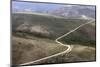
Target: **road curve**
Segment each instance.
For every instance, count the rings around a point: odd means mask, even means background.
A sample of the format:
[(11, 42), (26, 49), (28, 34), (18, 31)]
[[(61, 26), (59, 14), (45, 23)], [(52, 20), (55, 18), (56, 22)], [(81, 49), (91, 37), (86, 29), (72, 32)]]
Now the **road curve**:
[(73, 46), (67, 45), (66, 43), (66, 45), (60, 42), (59, 40), (66, 36), (67, 36), (71, 33), (82, 27), (87, 24), (91, 23), (96, 20), (92, 20), (86, 23), (82, 24), (79, 26), (73, 29), (67, 33), (57, 38), (56, 38), (55, 42), (57, 42), (57, 43), (66, 47), (68, 48), (64, 51), (50, 56), (42, 58), (38, 60), (33, 61), (21, 64), (18, 64), (22, 66), (24, 65), (27, 65), (41, 61), (47, 59), (60, 55), (67, 53), (68, 53), (72, 50)]

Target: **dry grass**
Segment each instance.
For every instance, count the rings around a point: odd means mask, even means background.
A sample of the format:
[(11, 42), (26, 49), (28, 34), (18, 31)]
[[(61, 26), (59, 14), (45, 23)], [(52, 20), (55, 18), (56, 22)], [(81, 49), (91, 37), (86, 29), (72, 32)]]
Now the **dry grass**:
[(67, 48), (58, 44), (53, 41), (48, 39), (49, 40), (41, 38), (33, 37), (33, 39), (28, 39), (20, 37), (13, 36), (12, 39), (13, 44), (12, 45), (12, 55), (13, 53), (12, 58), (13, 56), (12, 61), (13, 59), (13, 64), (20, 64), (32, 61), (46, 57), (52, 55), (63, 51), (67, 49)]
[(58, 63), (68, 63), (71, 62), (69, 63), (76, 62), (80, 62), (84, 61), (82, 62), (89, 61), (95, 61), (96, 59), (96, 54), (95, 53), (96, 51), (94, 47), (91, 47), (79, 45), (72, 45), (74, 46), (71, 52), (70, 52), (66, 54), (60, 55), (46, 60), (35, 63), (36, 64), (45, 64)]
[(90, 61), (95, 60), (96, 56), (95, 54), (96, 52), (95, 47), (84, 46), (80, 45), (76, 45), (72, 51), (72, 53), (74, 53), (78, 56), (84, 60), (81, 61)]

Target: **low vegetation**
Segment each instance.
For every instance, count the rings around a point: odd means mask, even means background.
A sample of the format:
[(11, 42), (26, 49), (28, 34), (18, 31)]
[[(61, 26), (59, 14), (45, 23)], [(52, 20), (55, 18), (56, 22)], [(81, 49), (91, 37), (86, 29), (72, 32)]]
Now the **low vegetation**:
[[(96, 42), (95, 39), (96, 41), (95, 37), (96, 33), (95, 32), (95, 26), (90, 26), (92, 25), (88, 24), (87, 25), (81, 28), (74, 32), (70, 34), (66, 37), (65, 37), (60, 41), (62, 41), (69, 44), (79, 44), (89, 46), (95, 47), (96, 46)], [(95, 23), (95, 22), (94, 21), (94, 23)], [(93, 23), (92, 22), (92, 24), (93, 24)]]
[[(54, 57), (41, 61), (34, 63), (31, 65), (38, 64), (53, 64), (57, 63), (55, 64), (62, 63), (71, 63), (75, 62), (73, 63), (78, 62), (84, 62), (91, 61), (91, 62), (96, 60), (96, 52), (95, 48), (81, 45), (75, 44), (74, 43), (72, 51), (69, 53), (68, 53)], [(30, 64), (29, 63), (29, 65), (30, 65)]]
[[(36, 60), (59, 53), (67, 49), (66, 47), (59, 44), (54, 41), (56, 38), (66, 33), (80, 25), (86, 23), (91, 20), (81, 19), (67, 19), (63, 17), (52, 16), (40, 14), (31, 13), (33, 14), (27, 13), (23, 13), (23, 12), (21, 13), (14, 13), (12, 16), (12, 56), (13, 64), (20, 64)], [(94, 23), (85, 25), (85, 26), (72, 33), (60, 40), (62, 42), (66, 44), (66, 43), (74, 46), (74, 47), (70, 53), (62, 55), (45, 60), (35, 63), (37, 64), (54, 63), (74, 62), (83, 61), (95, 61), (95, 49), (96, 43), (95, 34), (96, 36), (95, 27), (95, 21)]]
[(24, 13), (14, 13), (12, 16), (12, 20), (13, 32), (20, 31), (27, 33), (31, 33), (38, 36), (39, 35), (44, 37), (48, 37), (54, 39), (55, 39), (63, 34), (66, 34), (64, 33), (68, 32), (73, 29), (80, 25), (89, 21), (90, 20), (78, 19), (67, 19), (63, 17), (64, 18), (60, 18), (52, 16), (37, 15), (33, 13), (32, 14)]
[(33, 39), (30, 39), (22, 37), (17, 36), (13, 36), (12, 41), (13, 42), (12, 45), (13, 43), (12, 47), (13, 49), (12, 50), (13, 54), (12, 52), (13, 56), (13, 59), (12, 57), (13, 61), (13, 64), (20, 64), (32, 61), (43, 58), (49, 56), (53, 55), (57, 53), (59, 53), (67, 49), (67, 48), (54, 42), (54, 41), (47, 39), (40, 38), (34, 37), (32, 36)]

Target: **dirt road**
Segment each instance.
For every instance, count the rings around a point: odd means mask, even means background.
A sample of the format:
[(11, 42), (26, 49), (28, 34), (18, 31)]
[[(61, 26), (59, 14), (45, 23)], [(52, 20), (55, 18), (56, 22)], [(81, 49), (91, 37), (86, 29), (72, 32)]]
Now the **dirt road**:
[(60, 55), (67, 53), (68, 53), (72, 50), (73, 46), (61, 43), (59, 40), (66, 36), (67, 36), (73, 32), (87, 24), (94, 22), (96, 20), (92, 20), (86, 23), (82, 24), (79, 26), (71, 30), (65, 34), (57, 38), (56, 38), (55, 42), (68, 48), (64, 51), (50, 56), (46, 57), (33, 61), (21, 64), (19, 65), (27, 65), (35, 63), (40, 61), (54, 57)]

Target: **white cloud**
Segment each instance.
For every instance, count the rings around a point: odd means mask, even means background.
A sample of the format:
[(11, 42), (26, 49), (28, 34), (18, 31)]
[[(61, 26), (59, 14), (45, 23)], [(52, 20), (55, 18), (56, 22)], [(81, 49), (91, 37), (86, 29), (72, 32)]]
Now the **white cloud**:
[(32, 9), (28, 8), (23, 10), (27, 11), (32, 11)]

